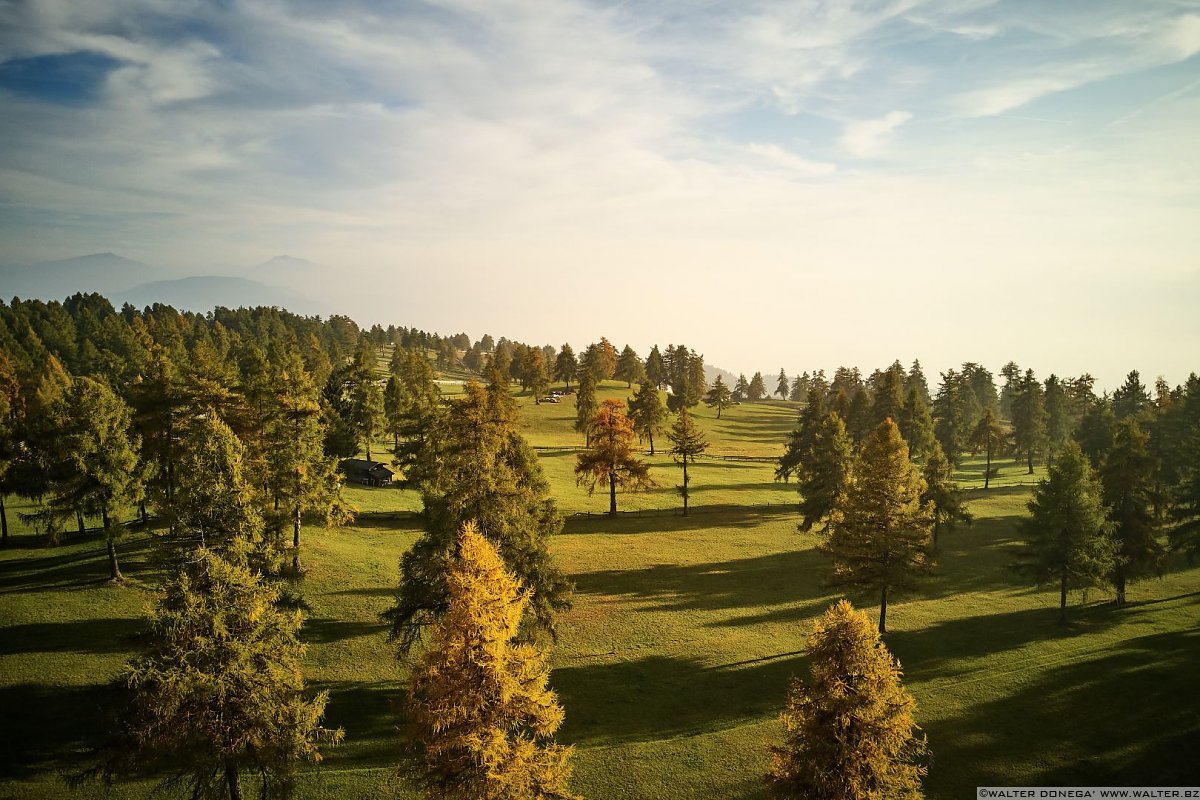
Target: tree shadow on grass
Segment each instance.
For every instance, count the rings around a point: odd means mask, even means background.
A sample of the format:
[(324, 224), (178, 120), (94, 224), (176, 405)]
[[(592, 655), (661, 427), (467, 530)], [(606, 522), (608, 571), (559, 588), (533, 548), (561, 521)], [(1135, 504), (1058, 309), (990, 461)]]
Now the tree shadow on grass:
[(21, 683), (0, 688), (0, 708), (4, 709), (4, 723), (0, 728), (0, 774), (7, 778), (20, 779), (58, 773), (64, 775), (79, 771), (87, 764), (92, 752), (110, 732), (113, 712), (124, 695), (120, 688), (109, 684), (64, 687), (32, 683)]
[(590, 514), (573, 514), (566, 518), (563, 534), (657, 534), (717, 528), (748, 528), (760, 526), (765, 518), (797, 516), (797, 506), (791, 502), (768, 505), (735, 505), (731, 504), (691, 505), (689, 517), (682, 516), (682, 507), (621, 512), (614, 518), (602, 512)]
[(62, 622), (22, 624), (0, 627), (0, 655), (12, 655), (30, 653), (66, 653), (109, 654), (132, 650), (146, 625), (145, 619), (106, 618)]
[[(71, 549), (57, 552), (53, 547), (42, 547), (32, 551), (46, 554), (29, 558), (0, 561), (0, 594), (33, 590), (92, 588), (109, 580), (109, 568), (105, 542), (102, 537), (93, 537), (85, 549), (77, 549), (85, 543), (68, 542), (63, 546)], [(139, 575), (155, 568), (151, 563), (151, 539), (147, 536), (125, 539), (116, 546), (122, 572), (129, 576)]]
[[(756, 609), (785, 606), (793, 610), (798, 603), (825, 598), (828, 594), (823, 581), (827, 570), (825, 559), (811, 548), (743, 559), (695, 564), (661, 564), (639, 569), (595, 571), (573, 575), (577, 593), (611, 596), (644, 603), (643, 609), (668, 612), (701, 610)], [(752, 617), (744, 620), (732, 620), (722, 624), (753, 624), (758, 618)], [(770, 614), (794, 612), (772, 609)], [(794, 614), (805, 613), (796, 607)]]
[(302, 629), (302, 638), (306, 643), (321, 644), (327, 644), (347, 639), (384, 633), (388, 628), (387, 623), (379, 621), (356, 621), (317, 617), (306, 619)]
[(961, 716), (924, 725), (934, 757), (926, 787), (931, 797), (973, 796), (975, 787), (992, 785), (1071, 786), (1195, 785), (1200, 776), (1200, 718), (1193, 700), (1196, 674), (1200, 674), (1200, 630), (1185, 630), (1149, 635), (1119, 642), (1103, 654), (1033, 672), (1015, 691), (969, 706)]
[(422, 530), (422, 513), (418, 511), (399, 510), (395, 511), (376, 511), (360, 512), (356, 515), (351, 527), (367, 529), (382, 529), (400, 532), (418, 532)]
[(782, 707), (790, 678), (802, 672), (800, 652), (783, 652), (767, 658), (735, 664), (708, 666), (689, 658), (657, 656), (622, 662), (560, 667), (553, 671), (551, 684), (568, 713), (557, 739), (566, 744), (607, 744), (650, 740), (696, 734), (766, 716)]
[(324, 750), (325, 764), (332, 769), (394, 765), (398, 759), (401, 743), (399, 728), (404, 722), (402, 715), (406, 694), (405, 685), (397, 681), (368, 683), (354, 682), (320, 683), (310, 684), (309, 689), (315, 691), (321, 690), (330, 692), (322, 725), (328, 728), (343, 728), (345, 732), (345, 745)]

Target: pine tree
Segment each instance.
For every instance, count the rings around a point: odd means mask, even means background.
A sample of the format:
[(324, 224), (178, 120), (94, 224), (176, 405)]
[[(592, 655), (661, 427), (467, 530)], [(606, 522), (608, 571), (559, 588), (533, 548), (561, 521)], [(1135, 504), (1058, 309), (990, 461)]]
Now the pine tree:
[(598, 484), (607, 483), (610, 497), (609, 515), (615, 517), (617, 513), (617, 487), (625, 491), (636, 492), (657, 485), (649, 475), (649, 464), (634, 455), (633, 441), (635, 434), (632, 421), (625, 415), (619, 400), (609, 399), (602, 404), (588, 426), (589, 449), (577, 455), (575, 471), (578, 486), (587, 485), (590, 495)]
[(817, 438), (817, 433), (826, 414), (824, 399), (818, 390), (810, 388), (804, 405), (799, 412), (796, 428), (791, 432), (785, 445), (785, 453), (780, 458), (774, 476), (775, 480), (789, 481), (792, 476), (798, 474), (803, 464), (810, 460)]
[(1118, 423), (1113, 447), (1106, 456), (1100, 475), (1104, 496), (1118, 549), (1112, 581), (1116, 591), (1118, 605), (1125, 605), (1127, 583), (1131, 578), (1151, 572), (1161, 572), (1163, 549), (1158, 540), (1159, 521), (1155, 511), (1156, 502), (1154, 477), (1155, 463), (1149, 451), (1149, 436), (1141, 430), (1135, 417), (1127, 417)]
[(743, 374), (739, 374), (738, 379), (732, 391), (733, 398), (738, 401), (748, 399), (750, 390), (749, 383)]
[(927, 486), (910, 460), (908, 450), (892, 420), (885, 420), (866, 440), (854, 464), (853, 477), (833, 515), (830, 538), (820, 546), (830, 556), (833, 566), (832, 583), (880, 593), (881, 598), (879, 631), (886, 632), (886, 615), (889, 590), (909, 587), (915, 578), (930, 568), (927, 555), (933, 523), (932, 509), (921, 497)]
[(1020, 523), (1028, 543), (1021, 553), (1023, 567), (1040, 586), (1058, 582), (1060, 590), (1060, 622), (1066, 622), (1067, 593), (1069, 589), (1100, 585), (1113, 574), (1117, 552), (1103, 500), (1103, 490), (1085, 455), (1073, 442), (1065, 447), (1054, 466), (1048, 470), (1047, 477), (1040, 481), (1028, 506), (1032, 516)]
[(9, 532), (5, 500), (10, 488), (8, 478), (9, 471), (20, 456), (18, 431), (24, 412), (24, 402), (19, 381), (12, 361), (5, 350), (0, 346), (0, 547), (7, 547)]
[(1044, 451), (1047, 443), (1046, 424), (1046, 414), (1041, 384), (1035, 378), (1032, 370), (1027, 370), (1020, 382), (1012, 399), (1013, 419), (1013, 441), (1016, 452), (1025, 456), (1027, 467), (1027, 474), (1033, 474), (1035, 458)]
[(645, 368), (640, 358), (630, 346), (626, 345), (619, 356), (614, 374), (616, 378), (627, 380), (627, 388), (631, 388), (633, 382), (642, 382), (645, 378)]
[(1185, 553), (1191, 564), (1200, 553), (1200, 378), (1193, 372), (1189, 377), (1180, 401), (1179, 440), (1177, 445), (1180, 465), (1178, 480), (1170, 489), (1172, 503), (1170, 511), (1172, 526), (1169, 532), (1169, 539), (1172, 550)]
[(783, 400), (789, 399), (788, 398), (791, 386), (788, 378), (783, 368), (781, 368), (777, 381), (777, 386), (775, 393)]
[(535, 399), (535, 405), (540, 405), (540, 399), (549, 387), (550, 379), (545, 367), (545, 361), (542, 353), (539, 349), (531, 348), (529, 352), (525, 376), (525, 380), (527, 388)]
[(562, 518), (549, 494), (549, 487), (536, 455), (519, 434), (517, 409), (502, 379), (488, 387), (467, 383), (463, 396), (440, 410), (415, 470), (419, 474), (425, 531), (401, 558), (401, 581), (395, 604), (381, 616), (391, 624), (390, 638), (397, 642), (402, 657), (447, 610), (449, 598), (445, 569), (462, 526), (469, 521), (497, 548), (507, 568), (516, 575), (529, 593), (528, 612), (522, 626), (526, 636), (555, 635), (554, 613), (570, 607), (571, 584), (555, 566), (549, 552), (549, 539), (562, 530)]
[(902, 436), (908, 444), (913, 458), (919, 460), (927, 460), (936, 448), (941, 449), (934, 434), (934, 422), (926, 396), (916, 385), (909, 389), (907, 398), (897, 424), (900, 426)]
[(648, 440), (650, 448), (650, 455), (655, 455), (654, 440), (654, 434), (662, 430), (667, 414), (667, 410), (661, 399), (658, 388), (648, 380), (641, 384), (637, 393), (628, 402), (628, 417), (634, 422), (634, 428), (640, 439)]
[(229, 559), (202, 547), (187, 561), (178, 577), (169, 582), (150, 624), (148, 653), (132, 661), (120, 679), (133, 698), (117, 735), (106, 748), (97, 774), (109, 784), (120, 778), (167, 773), (161, 787), (182, 787), (193, 798), (225, 797), (241, 800), (243, 774), (250, 773), (259, 784), (259, 797), (291, 797), (294, 793), (299, 764), (320, 762), (319, 744), (340, 742), (344, 732), (320, 727), (328, 693), (306, 698), (300, 663), (305, 647), (299, 639), (301, 612), (281, 610), (276, 604), (279, 592), (253, 573), (236, 550), (225, 552)]
[(428, 462), (422, 460), (432, 433), (432, 429), (436, 422), (441, 404), (441, 394), (435, 382), (435, 374), (427, 358), (419, 351), (408, 350), (401, 361), (397, 379), (397, 387), (400, 393), (395, 430), (399, 442), (393, 453), (393, 464), (403, 472), (405, 485), (411, 488), (418, 487), (423, 479), (418, 465)]
[(1006, 450), (1008, 439), (1008, 432), (1002, 423), (993, 414), (991, 409), (987, 409), (972, 432), (967, 442), (973, 456), (981, 450), (985, 452), (985, 462), (984, 489), (988, 489), (993, 472), (992, 466), (993, 458), (1002, 455)]
[(747, 398), (752, 402), (756, 402), (764, 398), (766, 395), (765, 383), (763, 378), (761, 372), (756, 372), (749, 382), (746, 393)]
[(577, 432), (584, 433), (586, 444), (589, 440), (589, 425), (598, 408), (595, 391), (595, 380), (589, 370), (585, 369), (581, 371), (575, 397), (576, 417), (574, 428)]
[(708, 392), (705, 397), (705, 403), (710, 407), (717, 409), (717, 419), (720, 419), (722, 410), (732, 405), (732, 395), (729, 389), (725, 384), (721, 375), (718, 374), (717, 378)]
[(933, 410), (935, 421), (935, 436), (945, 455), (954, 465), (958, 466), (965, 442), (970, 430), (963, 415), (962, 388), (957, 373), (952, 369), (942, 374), (942, 380), (933, 404)]
[(901, 684), (901, 666), (883, 644), (867, 615), (843, 600), (830, 607), (821, 619), (814, 621), (809, 640), (810, 679), (794, 678), (789, 688), (786, 708), (781, 717), (786, 733), (784, 743), (771, 747), (772, 767), (767, 781), (773, 796), (787, 800), (918, 800), (922, 797), (920, 783), (927, 769), (919, 764), (929, 751), (914, 719), (915, 701)]
[(1087, 402), (1074, 435), (1074, 440), (1088, 458), (1093, 468), (1099, 468), (1108, 452), (1113, 446), (1116, 424), (1115, 416), (1107, 398), (1095, 398)]
[(907, 375), (905, 383), (905, 392), (910, 392), (915, 389), (928, 406), (931, 400), (928, 383), (919, 360), (914, 360)]
[(1136, 370), (1132, 370), (1128, 375), (1123, 385), (1113, 392), (1112, 401), (1113, 412), (1118, 420), (1138, 415), (1151, 405), (1149, 392), (1140, 380), (1140, 373)]
[(853, 462), (853, 445), (841, 419), (836, 413), (829, 411), (820, 417), (813, 435), (812, 444), (797, 470), (798, 487), (801, 497), (799, 508), (802, 516), (800, 530), (807, 532), (817, 524), (828, 520), (840, 503), (849, 484)]
[(953, 466), (942, 451), (940, 445), (934, 443), (933, 450), (926, 461), (923, 472), (926, 488), (921, 497), (923, 503), (931, 506), (933, 517), (932, 543), (934, 549), (938, 548), (939, 534), (942, 530), (952, 531), (958, 522), (972, 523), (973, 515), (967, 510), (962, 493), (953, 478)]
[(506, 569), (494, 546), (469, 523), (465, 524), (447, 568), (448, 608), (434, 628), (429, 649), (410, 678), (406, 712), (410, 770), (428, 797), (449, 800), (544, 800), (570, 797), (567, 789), (572, 749), (554, 744), (552, 736), (563, 721), (563, 709), (548, 686), (549, 670), (545, 657), (532, 644), (515, 642), (528, 600), (516, 580)]
[(805, 372), (794, 379), (789, 396), (789, 399), (796, 402), (800, 402), (804, 400), (808, 393), (810, 382), (809, 374)]
[(683, 516), (688, 516), (689, 478), (687, 468), (690, 460), (694, 464), (696, 457), (707, 451), (708, 443), (703, 433), (695, 424), (685, 407), (680, 412), (667, 437), (672, 444), (671, 453), (677, 463), (681, 463), (683, 474), (683, 483), (679, 488), (683, 503)]
[(1015, 362), (1010, 361), (1001, 369), (1000, 374), (1004, 379), (1004, 384), (1000, 392), (1000, 412), (1003, 417), (1011, 419), (1012, 415), (1012, 400), (1019, 391), (1019, 386), (1021, 379), (1021, 370)]
[(847, 429), (856, 444), (861, 444), (873, 428), (871, 400), (870, 396), (864, 387), (860, 385), (855, 390), (849, 406), (848, 415), (846, 419)]
[(1044, 405), (1046, 413), (1046, 426), (1047, 466), (1052, 465), (1054, 457), (1070, 439), (1075, 424), (1070, 411), (1070, 401), (1062, 382), (1053, 373), (1044, 381)]
[(666, 384), (667, 378), (667, 374), (661, 353), (657, 345), (654, 345), (647, 358), (645, 366), (645, 371), (647, 379), (653, 386), (660, 389)]
[(578, 371), (578, 364), (573, 349), (569, 343), (564, 343), (560, 349), (555, 362), (554, 371), (554, 379), (563, 381), (567, 388), (570, 388), (570, 381), (576, 378)]
[(904, 417), (905, 401), (904, 386), (905, 374), (900, 364), (897, 362), (880, 374), (880, 377), (874, 388), (874, 394), (870, 404), (870, 427), (878, 426), (885, 419), (890, 418), (899, 425)]

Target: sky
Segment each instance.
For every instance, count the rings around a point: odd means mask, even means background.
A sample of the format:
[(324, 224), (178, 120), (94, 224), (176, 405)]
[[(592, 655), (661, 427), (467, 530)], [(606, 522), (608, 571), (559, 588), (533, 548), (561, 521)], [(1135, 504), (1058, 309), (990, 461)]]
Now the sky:
[(114, 0), (81, 2), (0, 2), (0, 264), (15, 265), (109, 250), (180, 275), (225, 272), (285, 253), (326, 265), (326, 278), (297, 287), (361, 321), (580, 347), (603, 336), (645, 354), (652, 344), (686, 343), (726, 370), (772, 374), (853, 364), (869, 370), (919, 357), (930, 375), (970, 359), (997, 370), (1010, 359), (1043, 375), (1091, 373), (1110, 389), (1131, 369), (1179, 383), (1200, 366), (1200, 7), (1195, 0), (761, 2), (518, 0), (467, 2)]

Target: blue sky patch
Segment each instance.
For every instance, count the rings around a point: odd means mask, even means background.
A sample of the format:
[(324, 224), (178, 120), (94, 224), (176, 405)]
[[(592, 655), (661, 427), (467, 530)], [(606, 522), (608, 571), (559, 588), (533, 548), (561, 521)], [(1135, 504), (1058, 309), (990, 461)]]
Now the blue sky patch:
[(62, 105), (87, 105), (96, 101), (100, 95), (105, 76), (123, 62), (103, 54), (87, 51), (49, 55), (11, 60), (0, 64), (0, 88), (24, 96)]

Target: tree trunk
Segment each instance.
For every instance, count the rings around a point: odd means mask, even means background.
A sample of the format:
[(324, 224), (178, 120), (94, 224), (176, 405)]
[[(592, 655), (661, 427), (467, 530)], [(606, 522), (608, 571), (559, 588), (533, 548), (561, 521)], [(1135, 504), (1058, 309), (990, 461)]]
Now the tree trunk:
[(688, 516), (688, 486), (689, 482), (687, 470), (687, 458), (685, 454), (683, 461), (683, 489), (682, 493), (683, 503), (683, 516)]
[(1060, 624), (1065, 624), (1067, 620), (1066, 616), (1067, 602), (1067, 597), (1068, 577), (1065, 571), (1061, 574), (1060, 589), (1060, 615), (1058, 620)]
[(115, 541), (110, 535), (107, 539), (107, 551), (109, 560), (110, 572), (110, 579), (118, 582), (124, 580), (119, 568)]
[(370, 441), (368, 437), (365, 445), (366, 449), (366, 461), (371, 463), (371, 456)]
[(76, 510), (76, 514), (77, 524), (78, 533), (82, 536), (86, 532), (86, 528), (83, 515), (79, 510)]
[(721, 417), (722, 408), (722, 404), (718, 403), (717, 406), (718, 410), (718, 414), (717, 419), (719, 420)]
[(938, 546), (939, 533), (941, 524), (939, 520), (935, 517), (932, 533), (932, 541), (933, 549), (936, 550)]
[(1028, 451), (1027, 460), (1027, 474), (1031, 475), (1034, 474), (1034, 465), (1033, 452), (1032, 448)]
[(984, 489), (987, 490), (990, 484), (990, 473), (991, 457), (992, 453), (991, 449), (990, 438), (986, 447), (985, 479)]
[(239, 774), (235, 765), (227, 762), (225, 771), (226, 775), (226, 780), (228, 787), (230, 800), (242, 800), (242, 794), (240, 786)]
[(4, 494), (0, 491), (0, 547), (6, 547), (8, 542), (8, 526), (5, 506), (4, 501)]
[(609, 476), (610, 488), (610, 505), (609, 516), (615, 517), (617, 515), (616, 490), (615, 471), (611, 471)]
[(886, 633), (886, 622), (887, 600), (887, 586), (885, 585), (882, 590), (881, 597), (881, 602), (879, 622), (879, 631), (881, 634)]
[(1126, 584), (1127, 580), (1123, 570), (1119, 569), (1116, 574), (1115, 578), (1116, 598), (1116, 604), (1120, 607), (1125, 606), (1126, 602)]
[(655, 453), (654, 446), (653, 433), (651, 430), (648, 435), (650, 446), (650, 454), (652, 457)]
[(293, 519), (293, 560), (292, 564), (293, 570), (297, 573), (301, 571), (300, 552), (301, 509), (298, 504), (295, 508)]

